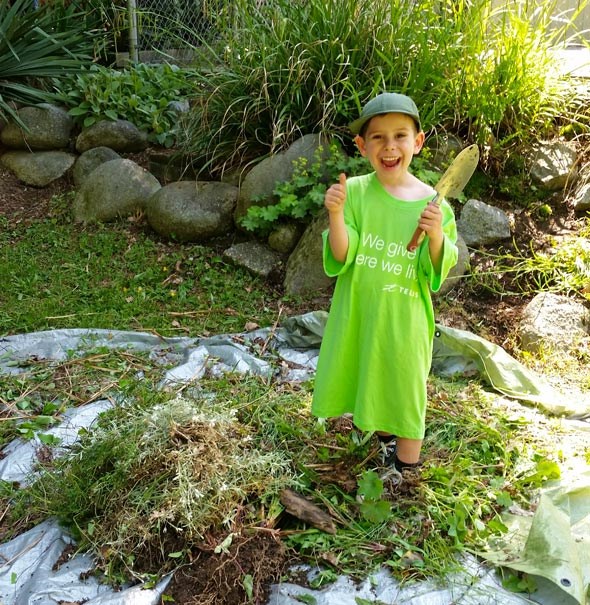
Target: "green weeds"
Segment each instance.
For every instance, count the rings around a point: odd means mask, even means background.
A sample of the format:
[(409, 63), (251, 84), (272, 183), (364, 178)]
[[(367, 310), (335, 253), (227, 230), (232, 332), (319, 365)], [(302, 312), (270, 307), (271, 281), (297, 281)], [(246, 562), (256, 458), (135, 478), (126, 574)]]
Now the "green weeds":
[(484, 254), (482, 262), (485, 266), (485, 270), (471, 273), (471, 283), (501, 295), (527, 295), (543, 292), (553, 292), (565, 295), (575, 295), (590, 301), (590, 292), (588, 288), (590, 281), (590, 221), (587, 219), (575, 235), (560, 242), (552, 242), (543, 250), (535, 250), (508, 252), (501, 254)]
[(37, 438), (46, 445), (56, 445), (55, 438), (44, 433), (47, 429), (59, 423), (63, 414), (68, 408), (81, 406), (101, 398), (115, 398), (126, 391), (135, 374), (142, 371), (146, 364), (145, 356), (128, 351), (110, 351), (104, 347), (86, 352), (82, 358), (72, 352), (69, 358), (60, 362), (37, 360), (10, 361), (8, 365), (13, 373), (0, 373), (0, 404), (3, 410), (0, 420), (0, 445), (4, 445), (16, 437), (23, 439)]

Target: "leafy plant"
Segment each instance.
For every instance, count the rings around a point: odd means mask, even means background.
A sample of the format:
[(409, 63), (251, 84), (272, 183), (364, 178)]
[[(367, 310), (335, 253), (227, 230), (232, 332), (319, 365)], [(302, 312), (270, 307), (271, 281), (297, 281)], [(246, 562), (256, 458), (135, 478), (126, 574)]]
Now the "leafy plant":
[(192, 83), (194, 72), (164, 63), (155, 65), (137, 64), (120, 71), (96, 65), (69, 77), (60, 79), (54, 79), (54, 86), (57, 92), (57, 99), (65, 105), (78, 124), (87, 127), (100, 120), (110, 120), (123, 119), (131, 121), (139, 128), (148, 132), (148, 139), (165, 147), (171, 147), (175, 142), (175, 130), (179, 113), (178, 104), (188, 101), (194, 87)]
[(360, 511), (362, 516), (367, 520), (373, 523), (382, 523), (388, 520), (391, 515), (391, 504), (382, 498), (383, 494), (383, 482), (379, 477), (375, 471), (365, 471), (359, 480), (357, 494), (361, 498)]
[(343, 172), (350, 176), (367, 173), (371, 170), (370, 165), (365, 159), (360, 156), (348, 157), (337, 144), (331, 144), (327, 151), (321, 146), (316, 149), (312, 164), (308, 166), (308, 161), (304, 158), (294, 161), (294, 170), (292, 178), (286, 182), (279, 183), (273, 192), (279, 202), (268, 205), (255, 205), (250, 207), (241, 222), (242, 226), (251, 231), (268, 232), (279, 220), (290, 219), (306, 223), (313, 217), (323, 205), (326, 183), (337, 182), (339, 173)]
[(516, 573), (504, 572), (502, 579), (502, 586), (508, 590), (515, 593), (534, 593), (538, 587), (534, 577), (524, 573)]
[(44, 3), (37, 7), (33, 0), (0, 0), (0, 118), (4, 119), (11, 118), (19, 123), (14, 104), (33, 104), (53, 100), (54, 96), (43, 87), (43, 79), (76, 71), (83, 65), (90, 62), (94, 42), (99, 34), (85, 29), (86, 24), (82, 14), (75, 9), (75, 5), (62, 12), (54, 11), (50, 3)]

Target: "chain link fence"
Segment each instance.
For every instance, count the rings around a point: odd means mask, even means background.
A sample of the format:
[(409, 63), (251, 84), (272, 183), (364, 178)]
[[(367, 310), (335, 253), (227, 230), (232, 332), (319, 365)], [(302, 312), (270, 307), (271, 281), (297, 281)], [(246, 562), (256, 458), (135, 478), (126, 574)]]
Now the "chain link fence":
[(136, 0), (137, 44), (138, 50), (163, 50), (173, 48), (185, 48), (189, 45), (193, 47), (199, 45), (199, 36), (205, 36), (210, 32), (212, 24), (208, 16), (208, 8), (204, 3), (198, 0)]
[(126, 12), (128, 19), (128, 32), (129, 52), (118, 53), (117, 64), (122, 67), (129, 62), (159, 62), (163, 60), (170, 60), (179, 64), (190, 62), (194, 54), (195, 48), (199, 46), (202, 39), (212, 37), (214, 32), (212, 15), (218, 3), (210, 0), (127, 0)]

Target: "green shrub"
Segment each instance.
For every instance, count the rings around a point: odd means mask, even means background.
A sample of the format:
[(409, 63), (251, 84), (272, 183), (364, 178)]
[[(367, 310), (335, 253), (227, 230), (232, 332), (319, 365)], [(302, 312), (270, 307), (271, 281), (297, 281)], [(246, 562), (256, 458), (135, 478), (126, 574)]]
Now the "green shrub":
[(419, 105), (426, 129), (449, 128), (490, 147), (530, 140), (550, 127), (554, 118), (567, 111), (566, 83), (557, 76), (551, 47), (564, 36), (565, 28), (550, 29), (553, 1), (547, 0), (530, 15), (516, 2), (494, 10), (491, 0), (445, 3), (427, 1), (355, 0), (278, 0), (260, 5), (254, 0), (239, 0), (215, 22), (222, 39), (206, 47), (209, 67), (199, 70), (195, 106), (186, 123), (180, 144), (203, 167), (213, 172), (280, 150), (302, 134), (313, 132), (331, 132), (345, 141), (349, 138), (347, 124), (357, 115), (362, 105), (379, 91), (392, 90), (412, 95)]
[(288, 181), (279, 183), (273, 193), (277, 197), (278, 203), (270, 205), (256, 205), (249, 208), (241, 223), (248, 230), (266, 233), (272, 229), (275, 224), (283, 219), (289, 219), (306, 223), (316, 214), (323, 205), (325, 191), (327, 183), (338, 181), (338, 175), (343, 172), (350, 176), (367, 173), (371, 170), (369, 163), (360, 156), (348, 157), (338, 145), (330, 145), (327, 155), (321, 146), (315, 152), (313, 162), (309, 166), (306, 158), (301, 158), (294, 162), (294, 172), (292, 178)]
[(175, 129), (178, 119), (178, 111), (172, 103), (187, 100), (193, 91), (193, 71), (166, 64), (153, 65), (137, 64), (120, 71), (96, 65), (70, 77), (53, 81), (58, 94), (58, 98), (67, 108), (79, 125), (87, 127), (102, 119), (125, 119), (135, 124), (138, 128), (147, 131), (149, 140), (163, 146), (170, 147), (175, 143)]

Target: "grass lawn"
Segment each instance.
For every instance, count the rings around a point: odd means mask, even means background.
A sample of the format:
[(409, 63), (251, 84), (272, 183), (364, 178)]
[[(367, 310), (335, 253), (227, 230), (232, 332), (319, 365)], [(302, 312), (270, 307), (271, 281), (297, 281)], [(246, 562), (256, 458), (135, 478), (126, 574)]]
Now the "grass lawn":
[(54, 199), (50, 218), (19, 227), (5, 228), (0, 234), (0, 277), (4, 286), (0, 293), (0, 304), (5, 311), (0, 316), (0, 334), (11, 334), (51, 329), (86, 327), (155, 332), (164, 336), (187, 335), (195, 336), (242, 331), (248, 321), (264, 326), (274, 323), (281, 306), (300, 305), (302, 301), (286, 298), (262, 280), (223, 260), (220, 249), (190, 244), (171, 244), (160, 241), (152, 232), (127, 221), (105, 225), (79, 226), (70, 221), (68, 210), (69, 193)]

